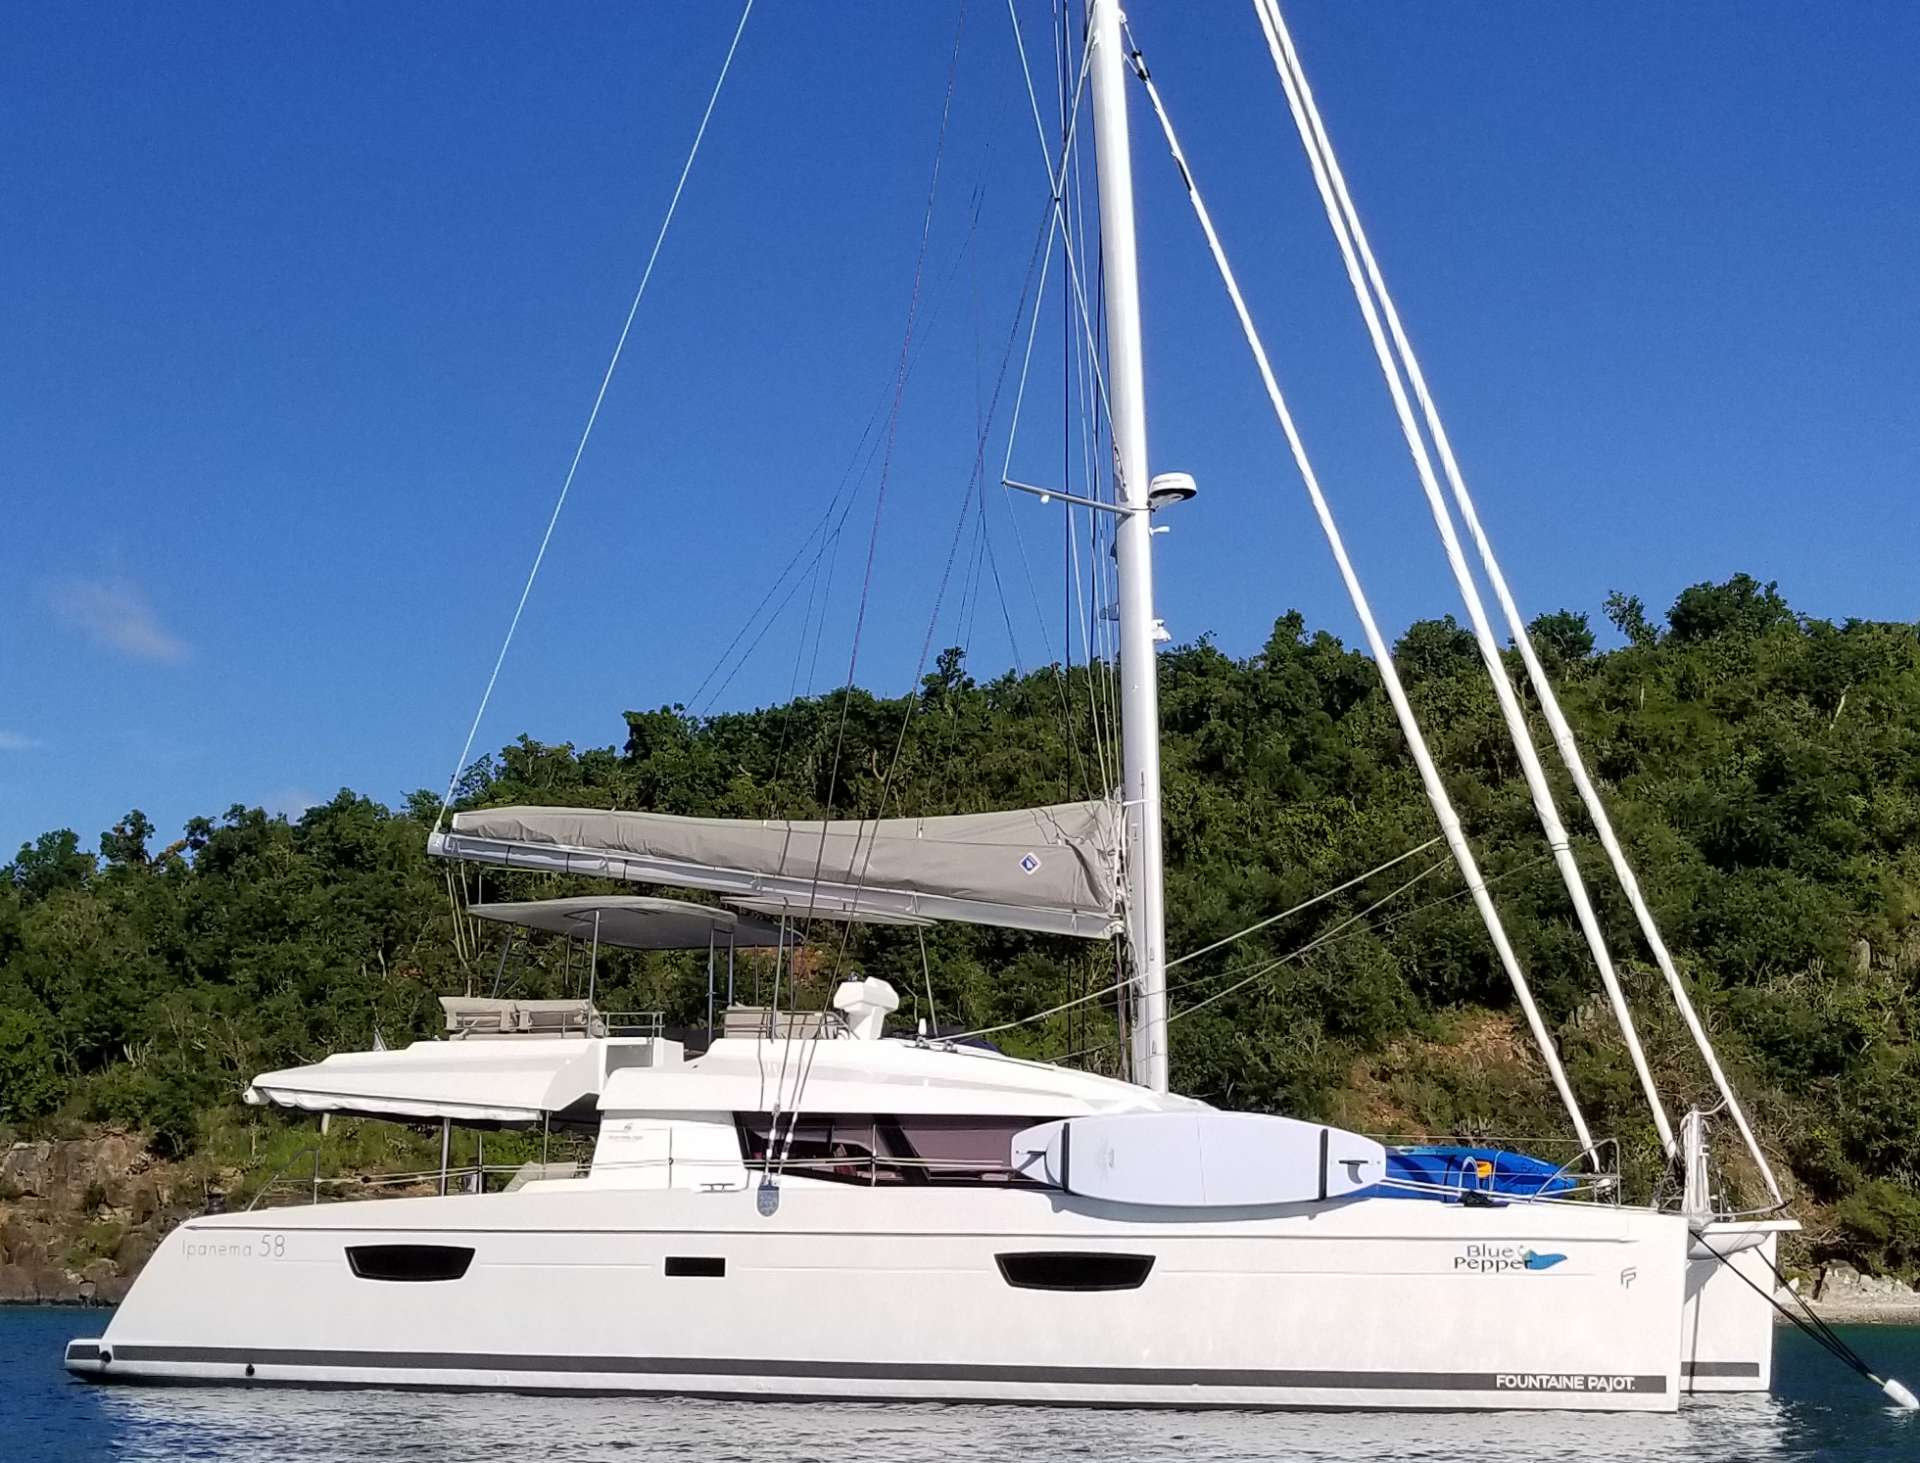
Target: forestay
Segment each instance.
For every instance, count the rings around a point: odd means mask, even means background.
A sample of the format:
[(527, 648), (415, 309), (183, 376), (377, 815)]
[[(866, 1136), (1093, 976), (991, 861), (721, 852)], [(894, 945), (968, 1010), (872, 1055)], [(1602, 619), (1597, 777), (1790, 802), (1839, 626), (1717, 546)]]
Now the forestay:
[(463, 812), (428, 840), (430, 853), (463, 861), (590, 875), (748, 896), (778, 896), (800, 917), (815, 905), (1101, 938), (1119, 931), (1119, 837), (1116, 805), (1104, 800), (1009, 811), (926, 818), (812, 821), (696, 818), (650, 813), (521, 806)]

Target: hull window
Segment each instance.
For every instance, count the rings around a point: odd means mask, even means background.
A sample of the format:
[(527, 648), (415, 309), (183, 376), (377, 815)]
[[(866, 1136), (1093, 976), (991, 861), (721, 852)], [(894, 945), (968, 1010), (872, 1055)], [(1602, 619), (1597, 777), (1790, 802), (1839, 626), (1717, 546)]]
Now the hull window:
[(1014, 1288), (1062, 1291), (1110, 1291), (1136, 1289), (1143, 1284), (1154, 1265), (1154, 1256), (1076, 1252), (1002, 1253), (995, 1258), (1005, 1281)]
[(689, 1277), (722, 1278), (726, 1272), (726, 1261), (724, 1257), (693, 1256), (667, 1256), (664, 1263), (664, 1274), (669, 1277)]
[(459, 1280), (467, 1271), (474, 1254), (473, 1248), (434, 1245), (392, 1244), (347, 1247), (346, 1256), (353, 1274), (359, 1278), (379, 1281), (418, 1282)]
[(744, 1162), (750, 1167), (763, 1170), (776, 1167), (794, 1175), (846, 1183), (872, 1184), (877, 1181), (873, 1115), (802, 1115), (780, 1123), (776, 1132), (772, 1114), (747, 1114), (736, 1118)]
[(906, 1116), (863, 1114), (805, 1114), (776, 1126), (770, 1113), (736, 1114), (743, 1162), (751, 1168), (861, 1185), (945, 1184), (950, 1185), (1024, 1184), (1030, 1181), (1010, 1169), (1012, 1136), (1040, 1120), (1028, 1117)]

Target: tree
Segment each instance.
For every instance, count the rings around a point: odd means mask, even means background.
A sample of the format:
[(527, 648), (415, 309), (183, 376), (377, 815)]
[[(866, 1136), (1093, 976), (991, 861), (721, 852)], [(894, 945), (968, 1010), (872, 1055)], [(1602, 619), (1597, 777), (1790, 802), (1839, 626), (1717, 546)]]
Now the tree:
[(136, 867), (143, 867), (149, 862), (148, 841), (156, 829), (141, 810), (135, 809), (100, 837), (100, 855), (110, 865)]
[(1633, 647), (1649, 647), (1656, 643), (1659, 632), (1646, 617), (1644, 603), (1640, 597), (1615, 590), (1608, 594), (1603, 604), (1603, 611), (1607, 618)]
[[(1726, 1062), (1805, 1192), (1837, 1207), (1815, 1227), (1862, 1264), (1920, 1269), (1920, 1192), (1912, 1157), (1920, 1094), (1920, 626), (1797, 618), (1773, 585), (1739, 575), (1682, 592), (1663, 635), (1635, 597), (1614, 593), (1605, 608), (1629, 648), (1596, 652), (1587, 615), (1562, 609), (1533, 622), (1563, 703)], [(1256, 655), (1239, 659), (1206, 640), (1160, 653), (1169, 948), (1195, 952), (1285, 910), (1298, 911), (1180, 967), (1173, 1049), (1176, 1084), (1201, 1098), (1388, 1131), (1535, 1133), (1554, 1113), (1484, 930), (1440, 852), (1366, 876), (1432, 837), (1432, 816), (1371, 659), (1289, 612)], [(424, 790), (396, 811), (346, 790), (292, 822), (243, 805), (186, 823), (182, 857), (159, 856), (151, 823), (134, 811), (101, 838), (101, 867), (65, 829), (30, 842), (0, 875), (0, 1123), (82, 1116), (138, 1125), (163, 1152), (231, 1142), (238, 1096), (256, 1073), (367, 1045), (375, 1023), (390, 1042), (433, 1033), (439, 993), (462, 989), (479, 964), (449, 910), (447, 868), (424, 855), (439, 790)], [(930, 815), (1042, 804), (1106, 792), (1112, 665), (1051, 666), (977, 682), (949, 650), (911, 699), (851, 690), (699, 718), (674, 705), (627, 714), (624, 742), (593, 747), (520, 738), (471, 764), (456, 787), (459, 807), (531, 802), (748, 817), (874, 814)], [(1395, 650), (1432, 743), (1590, 1115), (1645, 1151), (1651, 1126), (1595, 1010), (1595, 978), (1549, 862), (1473, 637), (1450, 618), (1411, 625)], [(882, 975), (946, 1024), (979, 1028), (1054, 1013), (995, 1036), (1018, 1056), (1079, 1052), (1111, 1072), (1115, 1024), (1109, 999), (1054, 1009), (1114, 979), (1107, 950), (1013, 931), (940, 925), (841, 929), (799, 965), (807, 1004), (823, 1001), (829, 972)], [(704, 1018), (703, 958), (601, 950), (599, 998), (609, 1009), (664, 1010), (674, 1022)], [(1699, 1094), (1671, 1009), (1636, 999), (1663, 1091)], [(544, 898), (607, 887), (586, 878), (487, 868), (487, 898)], [(563, 995), (579, 970), (558, 945), (533, 944), (513, 989), (532, 998)]]
[(1549, 667), (1587, 660), (1595, 648), (1595, 639), (1586, 613), (1562, 609), (1537, 617), (1528, 627), (1528, 635), (1542, 659)]
[(1393, 648), (1394, 662), (1403, 679), (1410, 684), (1451, 677), (1466, 667), (1479, 665), (1477, 646), (1473, 634), (1459, 626), (1452, 615), (1448, 614), (1437, 620), (1424, 620), (1413, 622)]
[(1674, 639), (1684, 642), (1702, 640), (1727, 633), (1751, 638), (1775, 627), (1794, 624), (1795, 617), (1773, 581), (1762, 585), (1748, 574), (1738, 573), (1723, 583), (1702, 582), (1685, 589), (1677, 596), (1668, 614), (1669, 632)]
[(44, 1025), (35, 1019), (31, 1008), (0, 1006), (0, 1122), (11, 1123), (44, 1115), (57, 1106), (66, 1089), (56, 1068), (54, 1052)]
[(60, 890), (83, 888), (97, 870), (94, 857), (80, 850), (78, 837), (70, 828), (44, 833), (32, 843), (22, 845), (13, 863), (0, 870), (0, 877), (13, 884), (28, 902), (43, 900)]

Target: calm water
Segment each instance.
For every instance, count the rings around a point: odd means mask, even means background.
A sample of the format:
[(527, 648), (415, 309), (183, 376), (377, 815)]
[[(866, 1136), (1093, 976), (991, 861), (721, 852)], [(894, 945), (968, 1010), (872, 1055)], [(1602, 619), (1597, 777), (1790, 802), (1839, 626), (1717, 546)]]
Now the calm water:
[[(708, 1463), (978, 1463), (1181, 1458), (1196, 1463), (1240, 1463), (1244, 1460), (1341, 1460), (1500, 1463), (1676, 1459), (1691, 1463), (1743, 1460), (1920, 1458), (1920, 1415), (1899, 1415), (1879, 1405), (1879, 1393), (1793, 1332), (1780, 1335), (1775, 1396), (1701, 1400), (1674, 1415), (1274, 1414), (1135, 1412), (949, 1406), (740, 1404), (635, 1399), (503, 1397), (434, 1393), (99, 1387), (68, 1381), (57, 1362), (68, 1336), (98, 1333), (105, 1313), (0, 1308), (0, 1457), (15, 1463), (126, 1460), (243, 1460), (247, 1463), (506, 1460), (685, 1459)], [(1881, 1368), (1920, 1386), (1920, 1328), (1844, 1327), (1856, 1349)]]

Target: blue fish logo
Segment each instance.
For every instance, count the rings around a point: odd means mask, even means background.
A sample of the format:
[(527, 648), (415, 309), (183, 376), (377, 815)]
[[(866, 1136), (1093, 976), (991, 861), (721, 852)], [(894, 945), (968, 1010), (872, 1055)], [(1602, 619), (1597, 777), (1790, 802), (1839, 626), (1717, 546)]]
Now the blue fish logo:
[(1522, 1254), (1525, 1266), (1528, 1270), (1546, 1270), (1564, 1261), (1567, 1257), (1563, 1254), (1547, 1254), (1524, 1250)]

